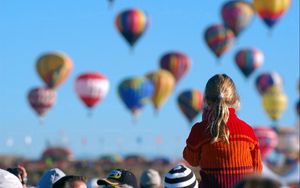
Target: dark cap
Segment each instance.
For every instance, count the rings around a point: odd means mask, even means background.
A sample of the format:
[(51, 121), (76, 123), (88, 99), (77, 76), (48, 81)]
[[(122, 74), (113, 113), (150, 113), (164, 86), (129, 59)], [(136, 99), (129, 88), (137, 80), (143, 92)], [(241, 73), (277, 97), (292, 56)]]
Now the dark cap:
[(98, 185), (107, 185), (116, 186), (125, 185), (125, 184), (133, 187), (134, 188), (138, 188), (137, 180), (134, 174), (131, 172), (127, 170), (123, 169), (116, 169), (111, 171), (107, 178), (99, 179), (97, 182)]

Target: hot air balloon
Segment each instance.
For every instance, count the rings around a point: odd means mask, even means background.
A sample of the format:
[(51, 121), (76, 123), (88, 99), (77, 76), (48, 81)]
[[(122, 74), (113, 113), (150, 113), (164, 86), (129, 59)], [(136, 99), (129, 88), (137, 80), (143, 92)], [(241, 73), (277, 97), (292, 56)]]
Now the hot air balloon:
[(277, 146), (278, 142), (278, 136), (275, 130), (269, 127), (263, 126), (257, 126), (259, 127), (254, 127), (254, 131), (256, 136), (257, 137), (259, 142), (262, 159), (265, 159), (274, 149)]
[(115, 20), (115, 24), (117, 29), (122, 35), (124, 37), (131, 47), (133, 47), (137, 41), (142, 35), (144, 33), (148, 26), (148, 20), (147, 16), (142, 10), (136, 9), (130, 9), (122, 12), (118, 14)]
[(88, 108), (92, 108), (106, 96), (109, 89), (109, 82), (107, 78), (103, 75), (101, 73), (95, 72), (89, 72), (79, 75), (75, 81), (75, 90), (78, 96), (79, 96), (81, 100)]
[(264, 94), (269, 87), (275, 86), (281, 88), (283, 83), (282, 78), (277, 72), (264, 72), (257, 77), (255, 82), (256, 84), (257, 91), (262, 95)]
[(56, 100), (56, 95), (54, 90), (48, 88), (38, 87), (30, 90), (28, 94), (28, 100), (30, 104), (33, 109), (38, 115), (40, 118), (44, 117), (47, 112), (54, 104)]
[(278, 129), (277, 127), (279, 142), (277, 148), (278, 151), (287, 155), (292, 156), (296, 156), (296, 158), (299, 158), (300, 145), (299, 138), (299, 134), (296, 129), (297, 128), (291, 127), (279, 127)]
[(208, 46), (211, 50), (216, 56), (218, 58), (232, 46), (234, 35), (232, 31), (224, 27), (224, 26), (220, 24), (216, 24), (210, 26), (206, 29), (204, 37), (206, 42)]
[(160, 67), (163, 69), (167, 70), (172, 73), (176, 80), (177, 83), (185, 74), (186, 74), (190, 67), (191, 62), (188, 56), (183, 53), (179, 52), (171, 52), (164, 54), (160, 60)]
[(263, 107), (266, 112), (271, 119), (274, 120), (274, 121), (279, 119), (285, 110), (287, 106), (287, 99), (286, 95), (282, 92), (281, 88), (279, 88), (275, 86), (272, 87), (271, 87), (263, 94), (262, 101)]
[(245, 77), (249, 77), (252, 73), (255, 70), (263, 64), (264, 58), (263, 53), (259, 50), (254, 48), (250, 49), (251, 48), (245, 48), (247, 49), (242, 49), (237, 52), (235, 56), (235, 61), (239, 69), (241, 70)]
[(203, 105), (203, 97), (202, 93), (198, 90), (197, 89), (193, 89), (191, 90), (187, 90), (180, 93), (177, 99), (177, 102), (180, 109), (182, 113), (183, 113), (190, 123), (193, 121), (193, 120), (199, 113), (202, 109)]
[(153, 82), (154, 86), (154, 92), (152, 96), (152, 103), (157, 111), (164, 103), (165, 103), (167, 99), (171, 94), (175, 86), (175, 79), (173, 75), (168, 71), (160, 69), (162, 70), (160, 70), (147, 74), (147, 77)]
[(133, 116), (137, 117), (144, 106), (147, 102), (151, 100), (151, 97), (153, 93), (154, 89), (153, 83), (149, 80), (144, 77), (136, 77), (132, 78), (129, 78), (122, 81), (119, 85), (118, 89), (118, 93), (120, 97), (124, 103), (126, 107), (130, 110), (133, 115)]
[(290, 5), (291, 1), (292, 0), (253, 0), (253, 4), (258, 14), (263, 20), (266, 25), (271, 29), (280, 18), (286, 12)]
[(40, 77), (45, 83), (49, 88), (57, 88), (67, 77), (70, 73), (72, 69), (72, 62), (70, 58), (65, 54), (61, 53), (46, 53), (48, 54), (43, 54), (37, 61), (36, 67)]
[(223, 21), (225, 26), (232, 30), (236, 37), (249, 25), (253, 18), (254, 10), (251, 4), (247, 2), (240, 0), (236, 0), (232, 1), (229, 1), (225, 3), (222, 7), (221, 13), (222, 15)]

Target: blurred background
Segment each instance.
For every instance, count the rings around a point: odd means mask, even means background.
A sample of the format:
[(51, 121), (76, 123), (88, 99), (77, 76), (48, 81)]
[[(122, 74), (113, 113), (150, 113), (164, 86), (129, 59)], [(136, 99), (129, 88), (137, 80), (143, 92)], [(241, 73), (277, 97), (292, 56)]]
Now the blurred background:
[[(78, 168), (90, 177), (107, 173), (115, 166), (121, 166), (139, 169), (154, 166), (162, 173), (173, 164), (182, 162), (182, 151), (192, 125), (201, 120), (203, 91), (207, 80), (215, 74), (224, 73), (230, 76), (236, 84), (241, 101), (238, 116), (254, 127), (264, 151), (264, 161), (276, 173), (283, 177), (294, 171), (292, 167), (299, 163), (299, 92), (300, 88), (299, 71), (299, 1), (278, 1), (274, 5), (263, 1), (220, 1), (166, 0), (162, 1), (112, 0), (91, 0), (87, 1), (61, 0), (42, 1), (34, 0), (21, 1), (13, 0), (1, 0), (0, 5), (0, 81), (1, 85), (0, 110), (0, 169), (23, 163), (29, 171), (37, 172), (30, 180), (32, 184), (36, 183), (40, 174), (48, 167), (57, 166), (69, 172)], [(96, 165), (94, 171), (88, 169)]]

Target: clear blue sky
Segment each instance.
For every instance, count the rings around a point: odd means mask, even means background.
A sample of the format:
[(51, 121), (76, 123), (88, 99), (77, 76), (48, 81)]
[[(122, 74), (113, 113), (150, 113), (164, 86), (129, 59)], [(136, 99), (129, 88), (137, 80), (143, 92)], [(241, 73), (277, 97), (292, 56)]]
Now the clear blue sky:
[[(91, 0), (87, 1), (71, 0), (28, 0), (24, 1), (16, 0), (0, 0), (0, 81), (1, 85), (0, 110), (0, 154), (19, 154), (28, 157), (38, 158), (45, 147), (47, 140), (53, 145), (66, 145), (72, 149), (76, 157), (87, 156), (95, 157), (105, 153), (128, 153), (133, 152), (148, 155), (163, 155), (171, 157), (180, 157), (190, 129), (189, 125), (177, 107), (176, 98), (183, 89), (196, 88), (203, 91), (207, 80), (214, 74), (223, 72), (231, 76), (236, 83), (241, 99), (241, 108), (238, 113), (240, 117), (252, 125), (271, 125), (271, 121), (262, 108), (260, 96), (256, 90), (254, 82), (257, 75), (265, 71), (277, 71), (284, 78), (284, 90), (288, 97), (288, 107), (278, 123), (283, 126), (295, 126), (297, 119), (295, 108), (295, 104), (299, 97), (297, 90), (297, 85), (299, 77), (299, 1), (294, 0), (289, 10), (279, 21), (275, 26), (270, 37), (267, 26), (256, 16), (251, 24), (240, 36), (234, 47), (223, 56), (220, 64), (216, 64), (216, 59), (204, 43), (203, 36), (204, 31), (210, 24), (221, 23), (220, 11), (223, 1), (169, 0), (116, 0), (114, 7), (109, 10), (107, 0)], [(155, 116), (151, 105), (146, 106), (137, 123), (133, 125), (131, 116), (117, 95), (117, 87), (121, 80), (129, 76), (141, 76), (158, 68), (161, 55), (171, 50), (176, 50), (184, 52), (192, 59), (192, 65), (190, 71), (179, 83), (172, 95), (161, 109), (159, 115)], [(38, 118), (27, 102), (27, 92), (33, 87), (44, 85), (35, 69), (36, 60), (40, 54), (49, 51), (62, 51), (66, 53), (73, 59), (74, 69), (68, 78), (57, 91), (57, 103), (47, 114), (44, 125), (39, 124)], [(74, 81), (77, 75), (88, 70), (99, 71), (108, 77), (111, 86), (107, 96), (94, 110), (92, 119), (87, 117), (87, 110), (76, 95), (74, 91)], [(131, 7), (139, 8), (146, 11), (150, 18), (150, 24), (148, 29), (137, 43), (133, 54), (129, 54), (129, 46), (116, 30), (114, 24), (115, 17), (118, 12)], [(234, 55), (238, 49), (244, 47), (255, 47), (261, 49), (265, 56), (265, 63), (246, 80), (233, 61)], [(32, 136), (32, 144), (26, 146), (23, 139), (27, 136)], [(162, 144), (158, 145), (154, 142), (158, 136), (162, 138)], [(87, 138), (88, 143), (84, 146), (81, 142), (82, 138)], [(138, 144), (136, 138), (142, 138), (142, 142)], [(200, 114), (196, 120), (202, 120)], [(12, 145), (6, 143), (13, 141)]]

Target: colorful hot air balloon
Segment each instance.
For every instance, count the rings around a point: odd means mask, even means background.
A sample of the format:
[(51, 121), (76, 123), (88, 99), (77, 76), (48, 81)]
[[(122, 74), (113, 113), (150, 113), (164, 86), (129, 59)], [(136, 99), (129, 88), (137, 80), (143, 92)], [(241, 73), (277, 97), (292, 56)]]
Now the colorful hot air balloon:
[(160, 60), (160, 67), (163, 69), (167, 70), (172, 73), (176, 80), (177, 83), (185, 74), (186, 74), (190, 67), (191, 62), (188, 56), (183, 53), (179, 52), (171, 52), (164, 54)]
[(43, 54), (37, 61), (36, 67), (39, 74), (39, 75), (45, 83), (49, 88), (57, 88), (67, 77), (70, 73), (72, 69), (72, 62), (70, 58), (65, 54), (61, 53), (46, 53), (48, 54)]
[(275, 130), (269, 127), (261, 126), (259, 126), (254, 128), (255, 135), (257, 136), (259, 142), (262, 159), (265, 159), (274, 149), (277, 146), (278, 142), (278, 136)]
[(222, 7), (221, 13), (222, 15), (223, 21), (225, 26), (232, 30), (236, 37), (249, 25), (253, 18), (254, 10), (251, 4), (247, 2), (240, 0), (232, 0), (234, 1), (229, 1), (225, 3)]
[(274, 120), (274, 121), (279, 119), (285, 110), (287, 106), (287, 98), (285, 94), (280, 90), (282, 89), (275, 86), (272, 86), (264, 93), (262, 98), (262, 102), (264, 109), (271, 119)]
[(140, 38), (143, 33), (144, 33), (148, 26), (148, 19), (146, 15), (142, 10), (136, 9), (130, 9), (122, 12), (118, 14), (115, 20), (115, 24), (117, 29), (123, 36), (129, 44), (129, 45), (133, 47), (138, 39)]
[(29, 91), (28, 96), (28, 100), (31, 106), (38, 115), (38, 116), (42, 117), (45, 116), (46, 112), (53, 106), (56, 100), (56, 95), (54, 90), (48, 88), (38, 87), (39, 88), (34, 88)]
[(274, 25), (279, 19), (285, 13), (289, 7), (291, 2), (291, 0), (253, 0), (253, 4), (258, 14), (263, 20), (268, 27), (272, 28)]
[(135, 77), (133, 78), (129, 78), (124, 80), (119, 84), (118, 91), (120, 97), (126, 106), (131, 112), (133, 115), (137, 117), (139, 113), (147, 102), (151, 100), (151, 97), (153, 93), (154, 89), (153, 83), (149, 80), (144, 77)]
[(211, 50), (216, 56), (218, 58), (232, 46), (234, 35), (232, 31), (224, 27), (223, 25), (219, 24), (214, 24), (216, 25), (212, 25), (206, 29), (204, 37), (206, 42), (208, 46)]
[(97, 72), (88, 72), (80, 75), (79, 75), (75, 81), (75, 90), (77, 94), (80, 98), (83, 103), (89, 108), (93, 107), (105, 97), (109, 89), (109, 82), (107, 78), (103, 75)]
[(252, 72), (262, 65), (264, 60), (264, 58), (263, 53), (259, 50), (254, 48), (250, 49), (246, 48), (248, 49), (243, 49), (239, 50), (235, 56), (235, 61), (238, 67), (246, 77), (249, 77)]
[(147, 74), (147, 77), (153, 82), (154, 86), (154, 92), (152, 96), (152, 103), (154, 106), (156, 110), (158, 110), (171, 94), (175, 86), (175, 79), (173, 75), (168, 71), (160, 69), (162, 70), (160, 70)]
[(198, 90), (197, 89), (193, 89), (191, 90), (187, 90), (180, 93), (177, 99), (177, 102), (179, 107), (181, 111), (185, 116), (188, 120), (190, 122), (194, 121), (193, 120), (199, 113), (202, 109), (203, 105), (203, 97), (202, 93)]
[(256, 84), (257, 91), (262, 95), (265, 93), (268, 88), (274, 86), (279, 87), (281, 88), (283, 83), (282, 78), (277, 72), (264, 72), (257, 77), (255, 82)]

